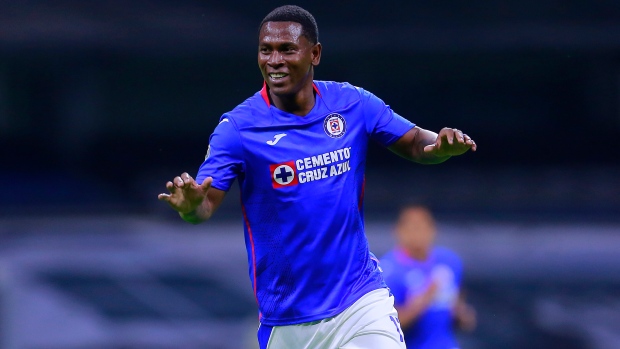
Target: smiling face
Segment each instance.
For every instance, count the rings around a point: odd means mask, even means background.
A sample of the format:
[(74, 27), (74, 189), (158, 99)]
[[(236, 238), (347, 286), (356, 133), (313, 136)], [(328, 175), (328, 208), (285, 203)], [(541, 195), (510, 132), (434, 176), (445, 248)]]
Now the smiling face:
[(320, 63), (321, 44), (312, 44), (302, 33), (302, 25), (295, 22), (266, 22), (262, 27), (259, 34), (259, 44), (258, 61), (259, 67), (273, 97), (282, 98), (294, 98), (301, 93), (312, 93), (313, 67)]

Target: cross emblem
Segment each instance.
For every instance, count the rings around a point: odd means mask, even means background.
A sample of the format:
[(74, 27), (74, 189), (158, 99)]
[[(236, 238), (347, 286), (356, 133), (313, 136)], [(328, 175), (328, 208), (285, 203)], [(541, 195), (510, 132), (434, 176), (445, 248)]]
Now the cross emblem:
[(273, 188), (276, 189), (284, 187), (293, 186), (300, 184), (296, 175), (295, 166), (296, 166), (294, 161), (289, 161), (284, 163), (274, 164), (270, 165), (269, 167), (272, 183)]
[(275, 178), (278, 179), (284, 184), (289, 182), (289, 177), (291, 177), (294, 175), (293, 172), (286, 170), (288, 169), (284, 166), (281, 166), (278, 173), (275, 174)]

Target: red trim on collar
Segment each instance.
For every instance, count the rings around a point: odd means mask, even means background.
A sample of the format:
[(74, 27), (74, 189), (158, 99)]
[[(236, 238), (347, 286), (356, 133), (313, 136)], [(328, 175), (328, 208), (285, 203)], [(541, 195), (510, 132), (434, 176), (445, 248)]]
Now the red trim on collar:
[(263, 99), (267, 105), (268, 109), (271, 106), (268, 94), (266, 82), (264, 82), (263, 85), (262, 90), (261, 88), (260, 94)]
[[(260, 90), (260, 94), (263, 99), (269, 108), (271, 105), (268, 93), (266, 82), (264, 80), (262, 89)], [(316, 93), (321, 97), (323, 97), (322, 96), (318, 88), (314, 82), (313, 83), (313, 88)]]
[(318, 88), (314, 82), (313, 83), (313, 87), (314, 91), (318, 94), (316, 95), (319, 95), (321, 98), (322, 96)]
[(398, 260), (402, 263), (407, 263), (414, 259), (408, 252), (406, 249), (401, 246), (397, 246), (395, 249), (395, 255)]
[(431, 247), (425, 260), (420, 260), (416, 258), (408, 252), (405, 248), (401, 246), (397, 246), (395, 249), (395, 255), (398, 260), (402, 263), (420, 263), (422, 264), (429, 263), (434, 257), (433, 247)]

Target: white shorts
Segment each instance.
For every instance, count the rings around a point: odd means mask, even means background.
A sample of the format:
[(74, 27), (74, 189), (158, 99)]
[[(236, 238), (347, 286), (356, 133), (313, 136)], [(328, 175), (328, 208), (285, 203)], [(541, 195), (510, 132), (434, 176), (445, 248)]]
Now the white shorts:
[(318, 321), (294, 325), (280, 326), (272, 326), (260, 325), (258, 332), (259, 345), (261, 349), (378, 349), (405, 349), (406, 347), (394, 304), (394, 299), (388, 289), (378, 289), (367, 293), (352, 305), (337, 316)]

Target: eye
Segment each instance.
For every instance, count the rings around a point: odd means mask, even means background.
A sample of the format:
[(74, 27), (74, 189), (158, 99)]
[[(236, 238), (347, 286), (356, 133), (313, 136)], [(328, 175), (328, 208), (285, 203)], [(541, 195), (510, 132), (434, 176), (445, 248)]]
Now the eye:
[(272, 51), (269, 48), (265, 47), (260, 47), (259, 50), (260, 53), (264, 54), (268, 54)]
[(296, 48), (293, 46), (288, 46), (284, 47), (282, 51), (286, 53), (292, 53), (296, 52)]

